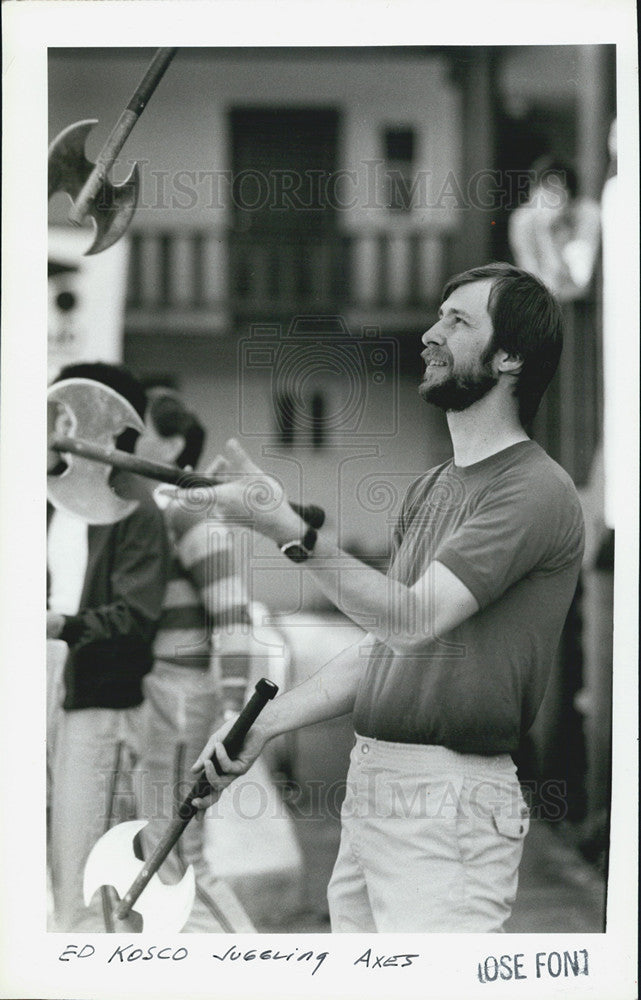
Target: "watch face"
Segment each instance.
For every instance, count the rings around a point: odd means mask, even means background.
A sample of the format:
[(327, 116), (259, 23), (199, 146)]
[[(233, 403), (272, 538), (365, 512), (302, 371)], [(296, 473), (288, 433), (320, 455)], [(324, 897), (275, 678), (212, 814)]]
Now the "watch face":
[(298, 542), (292, 542), (282, 547), (281, 551), (291, 560), (298, 563), (305, 561), (309, 557), (309, 552), (303, 545)]
[(296, 539), (281, 546), (279, 550), (291, 560), (297, 563), (307, 560), (312, 553), (316, 542), (317, 536), (316, 530), (310, 527), (302, 539)]

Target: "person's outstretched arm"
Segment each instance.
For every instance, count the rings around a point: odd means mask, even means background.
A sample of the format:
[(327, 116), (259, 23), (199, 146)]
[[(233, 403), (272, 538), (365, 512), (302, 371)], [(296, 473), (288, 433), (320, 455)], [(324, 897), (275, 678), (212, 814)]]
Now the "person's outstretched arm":
[[(311, 574), (334, 605), (354, 622), (397, 653), (411, 653), (438, 637), (442, 637), (477, 611), (480, 605), (469, 589), (448, 567), (434, 560), (412, 587), (408, 586), (351, 557), (339, 547), (331, 530), (324, 526), (318, 535), (312, 558), (297, 567)], [(289, 504), (280, 483), (258, 468), (234, 440), (227, 443), (228, 457), (220, 455), (208, 471), (222, 479), (221, 485), (210, 488), (211, 505), (207, 509), (203, 502), (206, 490), (198, 490), (198, 501), (202, 508), (223, 520), (252, 520), (253, 528), (280, 545), (304, 537), (307, 526)], [(189, 494), (183, 492), (180, 502), (189, 502)]]

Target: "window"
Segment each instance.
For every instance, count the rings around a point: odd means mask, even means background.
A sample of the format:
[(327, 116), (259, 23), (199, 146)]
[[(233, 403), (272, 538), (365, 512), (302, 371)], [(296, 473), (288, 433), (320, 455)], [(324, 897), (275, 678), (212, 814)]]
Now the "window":
[(408, 127), (386, 127), (383, 134), (383, 141), (386, 166), (385, 172), (386, 188), (385, 194), (387, 207), (392, 211), (399, 212), (406, 212), (411, 211), (413, 171), (416, 140), (414, 128)]

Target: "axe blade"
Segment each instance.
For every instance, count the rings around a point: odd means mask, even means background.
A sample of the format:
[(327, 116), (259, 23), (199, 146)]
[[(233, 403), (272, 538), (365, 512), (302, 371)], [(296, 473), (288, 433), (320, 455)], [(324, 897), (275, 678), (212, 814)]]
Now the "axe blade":
[(48, 152), (48, 199), (59, 191), (65, 191), (74, 201), (82, 188), (93, 168), (93, 164), (85, 157), (85, 144), (90, 131), (98, 123), (98, 119), (89, 119), (74, 123), (63, 130), (50, 144)]
[[(147, 825), (147, 820), (134, 820), (112, 827), (97, 841), (90, 853), (85, 866), (83, 882), (83, 892), (85, 905), (89, 906), (94, 893), (103, 886), (112, 885), (122, 899), (144, 863), (136, 857), (133, 848), (134, 837)], [(157, 875), (153, 875), (136, 902), (134, 910), (142, 916), (144, 933), (167, 936), (180, 932), (189, 917), (195, 897), (195, 880), (193, 868), (190, 864), (181, 881), (172, 885), (164, 884)]]
[[(49, 412), (62, 413), (70, 427), (71, 436), (81, 437), (107, 448), (113, 448), (116, 437), (129, 427), (141, 433), (145, 431), (144, 423), (132, 405), (110, 387), (90, 379), (72, 378), (55, 383), (49, 388), (47, 398)], [(137, 500), (119, 496), (109, 482), (111, 468), (77, 456), (69, 456), (67, 469), (60, 475), (48, 475), (47, 480), (47, 494), (51, 504), (91, 524), (112, 524), (131, 514), (137, 507)]]
[[(129, 226), (137, 207), (140, 188), (140, 175), (137, 163), (125, 181), (117, 185), (109, 181), (105, 173), (101, 180), (99, 194), (91, 201), (86, 214), (93, 219), (95, 224), (95, 239), (84, 255), (92, 255), (100, 252), (117, 242)], [(89, 134), (99, 120), (89, 119), (72, 124), (62, 131), (50, 145), (48, 156), (48, 199), (59, 191), (65, 191), (74, 204), (96, 166), (86, 157), (85, 146)]]
[(100, 194), (90, 209), (88, 214), (93, 218), (96, 224), (96, 232), (95, 239), (84, 255), (92, 255), (103, 251), (118, 241), (127, 229), (137, 208), (140, 188), (140, 175), (137, 162), (127, 179), (121, 184), (115, 185), (105, 179), (102, 185)]
[[(72, 471), (66, 471), (58, 476), (47, 476), (47, 497), (52, 506), (63, 511), (91, 525), (105, 525), (114, 524), (127, 517), (138, 507), (138, 501), (124, 499), (118, 495), (108, 481), (112, 470), (106, 466), (98, 466), (95, 462), (85, 459), (74, 458)], [(82, 490), (77, 488), (79, 475), (83, 476)]]

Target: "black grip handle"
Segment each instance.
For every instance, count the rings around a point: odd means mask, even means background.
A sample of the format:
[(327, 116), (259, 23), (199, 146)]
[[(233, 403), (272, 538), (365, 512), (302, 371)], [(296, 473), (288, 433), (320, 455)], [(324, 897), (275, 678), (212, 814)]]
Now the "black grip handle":
[[(179, 808), (177, 817), (173, 820), (156, 846), (148, 860), (144, 862), (138, 875), (114, 911), (119, 919), (127, 917), (153, 875), (157, 872), (197, 810), (191, 800), (208, 795), (212, 789), (204, 774), (195, 783)], [(256, 684), (254, 692), (223, 741), (226, 750), (231, 757), (235, 757), (242, 747), (245, 738), (253, 723), (268, 701), (276, 695), (279, 687), (264, 677)], [(223, 774), (214, 754), (212, 761), (218, 773)]]
[[(147, 460), (117, 449), (108, 449), (92, 442), (61, 435), (54, 435), (48, 443), (49, 449), (56, 452), (72, 454), (150, 479), (175, 485), (184, 489), (215, 486), (221, 482), (215, 477)], [(325, 513), (323, 509), (313, 504), (306, 505), (290, 502), (292, 509), (312, 528), (319, 530), (325, 521)]]
[(295, 512), (311, 527), (317, 530), (321, 528), (325, 520), (325, 511), (318, 506), (312, 504), (302, 505), (290, 501), (290, 505)]
[[(263, 678), (258, 682), (251, 698), (243, 709), (230, 730), (222, 742), (227, 753), (232, 759), (236, 757), (242, 748), (247, 733), (267, 702), (275, 696), (278, 690), (277, 685), (267, 679)], [(178, 814), (181, 819), (186, 818), (188, 811), (192, 817), (197, 810), (192, 803), (193, 798), (202, 798), (209, 794), (212, 790), (206, 778), (203, 774), (194, 785), (179, 808)], [(220, 775), (225, 773), (222, 769), (214, 752), (211, 759), (216, 772)]]

